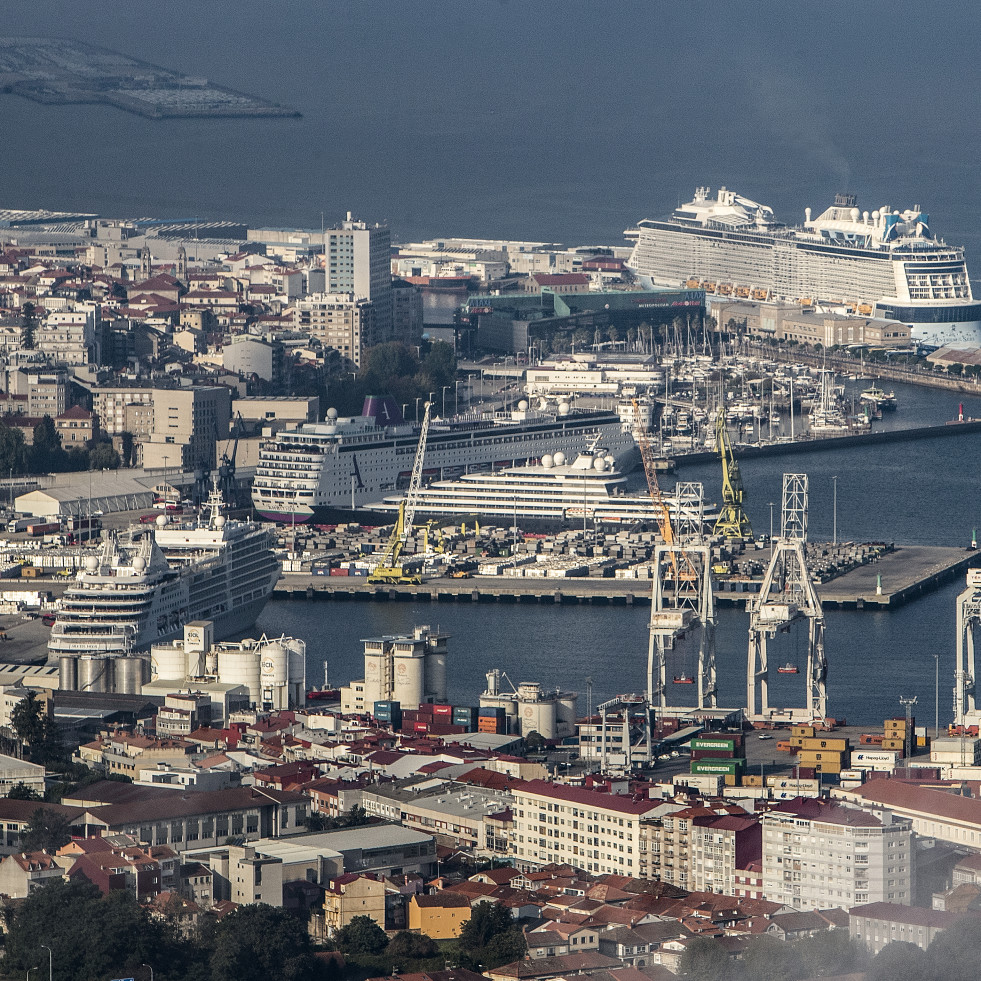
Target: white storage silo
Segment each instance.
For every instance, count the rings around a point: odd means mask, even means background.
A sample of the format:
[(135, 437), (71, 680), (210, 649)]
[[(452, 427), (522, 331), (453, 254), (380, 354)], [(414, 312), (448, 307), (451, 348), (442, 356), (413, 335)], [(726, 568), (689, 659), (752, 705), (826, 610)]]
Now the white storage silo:
[(554, 699), (547, 698), (535, 701), (518, 701), (519, 718), (522, 736), (527, 737), (532, 731), (536, 732), (545, 739), (553, 739), (557, 737), (556, 712), (556, 703)]
[(290, 704), (294, 707), (300, 707), (305, 703), (306, 682), (306, 645), (304, 641), (293, 637), (287, 642), (288, 657)]
[(271, 641), (262, 646), (260, 656), (260, 675), (262, 686), (280, 688), (285, 687), (288, 679), (288, 654), (286, 648), (278, 641)]
[(366, 642), (364, 658), (365, 670), (365, 689), (364, 696), (366, 705), (373, 705), (374, 701), (380, 701), (392, 698), (391, 685), (390, 665), (391, 649), (390, 645), (376, 644)]
[(255, 641), (251, 641), (251, 646), (245, 648), (246, 641), (243, 641), (243, 649), (219, 649), (218, 658), (218, 680), (224, 684), (241, 685), (248, 689), (250, 698), (255, 706), (261, 702), (261, 687), (259, 657), (255, 647)]
[(392, 699), (399, 702), (403, 709), (416, 709), (424, 699), (425, 667), (425, 654), (410, 650), (397, 651), (393, 655), (393, 671), (394, 681)]
[(156, 644), (151, 646), (150, 657), (150, 670), (151, 680), (155, 681), (159, 679), (168, 680), (184, 680), (186, 676), (186, 657), (182, 647), (172, 644)]
[(558, 692), (557, 721), (560, 735), (573, 735), (578, 715), (577, 708), (578, 695), (574, 692)]
[(446, 649), (444, 644), (435, 648), (427, 649), (424, 656), (425, 672), (425, 694), (428, 699), (436, 703), (445, 703), (447, 695), (446, 668)]

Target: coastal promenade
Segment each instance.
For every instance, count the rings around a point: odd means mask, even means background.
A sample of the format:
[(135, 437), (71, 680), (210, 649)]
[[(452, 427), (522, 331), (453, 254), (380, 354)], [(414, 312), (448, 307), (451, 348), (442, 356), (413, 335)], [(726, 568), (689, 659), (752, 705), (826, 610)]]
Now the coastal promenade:
[[(651, 605), (651, 581), (642, 579), (572, 578), (551, 579), (499, 576), (464, 579), (434, 578), (417, 585), (390, 586), (369, 584), (364, 577), (289, 575), (282, 577), (273, 594), (274, 599), (303, 602), (336, 600), (414, 602), (529, 603), (556, 605)], [(817, 588), (825, 608), (879, 609), (897, 607), (964, 574), (968, 567), (981, 561), (981, 553), (950, 547), (902, 546), (867, 565), (852, 570)], [(743, 605), (759, 588), (759, 580), (727, 580), (716, 589), (717, 605)], [(878, 576), (882, 584), (878, 593)]]

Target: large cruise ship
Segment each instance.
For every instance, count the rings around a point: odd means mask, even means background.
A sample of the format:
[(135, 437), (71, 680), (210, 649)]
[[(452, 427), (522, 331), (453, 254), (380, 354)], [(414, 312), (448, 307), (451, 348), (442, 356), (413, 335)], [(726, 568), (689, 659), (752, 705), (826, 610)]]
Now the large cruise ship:
[(212, 620), (216, 640), (251, 627), (265, 605), (280, 575), (280, 568), (273, 551), (274, 535), (257, 523), (226, 519), (220, 494), (214, 490), (199, 519), (184, 520), (158, 516), (155, 527), (139, 526), (120, 536), (110, 531), (97, 554), (89, 557), (60, 601), (48, 645), (49, 657), (62, 661), (62, 687), (92, 690), (114, 690), (105, 677), (113, 671), (108, 661), (119, 656), (139, 664), (138, 652), (179, 635), (187, 622)]
[[(367, 398), (361, 416), (341, 418), (331, 409), (324, 424), (307, 424), (294, 431), (283, 431), (261, 444), (252, 497), (256, 512), (265, 519), (287, 523), (368, 520), (363, 507), (408, 487), (419, 438), (419, 426), (405, 423), (397, 405), (390, 398)], [(450, 479), (474, 472), (490, 472), (521, 463), (536, 462), (549, 453), (562, 452), (571, 458), (598, 440), (608, 448), (618, 467), (629, 467), (637, 448), (629, 426), (615, 411), (576, 411), (563, 401), (554, 411), (528, 408), (526, 402), (510, 413), (466, 413), (451, 420), (431, 422), (425, 453), (424, 474), (427, 481)]]
[(855, 310), (910, 325), (913, 341), (926, 346), (981, 346), (981, 305), (973, 299), (963, 248), (949, 246), (932, 234), (929, 216), (917, 207), (901, 212), (886, 207), (860, 212), (854, 195), (837, 194), (834, 204), (814, 219), (807, 207), (803, 225), (789, 228), (774, 221), (772, 209), (723, 187), (713, 197), (708, 187), (699, 187), (692, 200), (664, 219), (645, 219), (624, 234), (635, 243), (628, 265), (646, 285), (703, 287), (706, 291), (755, 299), (779, 299), (811, 305), (849, 306)]
[[(467, 474), (456, 480), (438, 481), (422, 488), (418, 494), (415, 513), (419, 517), (448, 518), (456, 521), (476, 519), (486, 523), (510, 525), (514, 522), (525, 530), (581, 525), (586, 521), (592, 526), (623, 526), (641, 523), (656, 527), (658, 514), (649, 493), (628, 493), (626, 477), (616, 469), (614, 457), (604, 448), (592, 447), (580, 453), (570, 464), (561, 451), (543, 456), (540, 463), (506, 468), (498, 472)], [(369, 506), (375, 510), (391, 514), (397, 513), (404, 496), (396, 495)], [(678, 502), (673, 495), (663, 495), (672, 517), (677, 517)]]

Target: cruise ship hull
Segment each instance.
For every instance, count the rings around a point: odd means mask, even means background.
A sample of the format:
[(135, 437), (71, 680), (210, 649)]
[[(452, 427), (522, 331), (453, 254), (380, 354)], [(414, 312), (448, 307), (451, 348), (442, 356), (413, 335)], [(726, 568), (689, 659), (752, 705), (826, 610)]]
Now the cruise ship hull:
[[(352, 521), (372, 522), (363, 509), (386, 496), (407, 489), (419, 437), (411, 426), (381, 426), (365, 412), (361, 417), (301, 427), (295, 431), (285, 431), (262, 444), (252, 497), (256, 515), (281, 524), (329, 524)], [(561, 450), (571, 458), (596, 441), (609, 448), (619, 468), (628, 469), (638, 461), (635, 440), (615, 411), (567, 412), (554, 416), (523, 410), (520, 418), (490, 422), (477, 414), (431, 428), (426, 448), (423, 478), (425, 483), (536, 462), (547, 454)], [(401, 422), (401, 415), (396, 407), (390, 410)]]

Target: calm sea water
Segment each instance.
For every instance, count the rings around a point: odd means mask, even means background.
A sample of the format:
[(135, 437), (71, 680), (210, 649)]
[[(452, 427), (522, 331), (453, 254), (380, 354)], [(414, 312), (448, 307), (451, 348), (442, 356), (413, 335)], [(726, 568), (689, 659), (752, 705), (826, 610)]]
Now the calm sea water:
[[(616, 693), (644, 690), (649, 609), (566, 606), (327, 602), (275, 602), (268, 605), (258, 625), (269, 633), (290, 632), (307, 639), (310, 682), (321, 683), (325, 659), (334, 685), (362, 675), (362, 638), (410, 630), (417, 623), (437, 624), (452, 634), (448, 672), (452, 701), (472, 704), (484, 686), (484, 671), (502, 667), (513, 681), (531, 680), (581, 691), (585, 707), (586, 678), (593, 678), (594, 702)], [(973, 527), (981, 528), (978, 464), (981, 435), (964, 435), (948, 439), (884, 445), (871, 450), (856, 449), (747, 461), (742, 466), (752, 522), (759, 533), (769, 530), (769, 501), (779, 502), (783, 472), (805, 472), (810, 478), (810, 540), (831, 540), (833, 520), (832, 476), (838, 476), (838, 540), (885, 540), (909, 544), (968, 545)], [(826, 611), (830, 712), (855, 723), (870, 725), (900, 711), (899, 697), (917, 695), (920, 722), (934, 724), (935, 653), (940, 655), (940, 723), (951, 718), (955, 634), (954, 599), (963, 586), (956, 582), (892, 612)], [(718, 612), (717, 651), (721, 705), (744, 703), (748, 617), (743, 611), (726, 607)], [(941, 422), (952, 415), (949, 393), (897, 385), (898, 421)], [(718, 499), (721, 478), (717, 464), (684, 468), (679, 477), (704, 480), (708, 499)], [(803, 697), (803, 676), (779, 676), (771, 684), (776, 698), (799, 705)], [(803, 638), (795, 633), (781, 638), (772, 655), (775, 664), (804, 655)], [(694, 670), (693, 654), (682, 651), (669, 670)], [(977, 400), (964, 404), (967, 412), (981, 416)]]
[[(371, 220), (387, 221), (402, 242), (430, 235), (500, 236), (572, 244), (622, 242), (622, 229), (688, 201), (696, 184), (725, 185), (772, 206), (781, 220), (799, 222), (807, 205), (821, 212), (839, 190), (857, 193), (862, 208), (923, 206), (938, 234), (978, 252), (981, 184), (974, 179), (981, 129), (967, 124), (981, 109), (975, 41), (981, 30), (981, 8), (967, 0), (948, 0), (940, 17), (933, 4), (872, 0), (861, 5), (839, 0), (804, 7), (768, 0), (737, 0), (704, 8), (650, 0), (595, 4), (558, 2), (453, 4), (440, 0), (407, 8), (398, 2), (270, 4), (261, 0), (172, 0), (164, 4), (50, 0), (43, 4), (5, 4), (2, 34), (74, 37), (299, 108), (302, 120), (151, 121), (99, 106), (47, 107), (0, 95), (2, 207), (80, 209), (121, 216), (224, 217), (271, 225), (317, 227), (351, 209)], [(883, 34), (899, 21), (905, 42)]]

